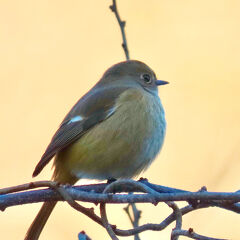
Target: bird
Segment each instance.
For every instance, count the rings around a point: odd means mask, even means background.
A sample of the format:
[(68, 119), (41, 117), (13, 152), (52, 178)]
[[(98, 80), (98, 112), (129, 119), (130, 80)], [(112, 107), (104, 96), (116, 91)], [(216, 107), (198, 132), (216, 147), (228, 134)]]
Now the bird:
[[(128, 60), (116, 64), (107, 69), (101, 78), (92, 89), (87, 92), (72, 108), (66, 116), (55, 133), (40, 160), (36, 166), (33, 173), (33, 177), (37, 176), (53, 157), (54, 159), (53, 163), (54, 169), (52, 180), (62, 184), (68, 184), (73, 185), (80, 179), (92, 179), (101, 180), (133, 178), (148, 168), (162, 148), (166, 130), (166, 123), (164, 110), (158, 92), (158, 86), (167, 84), (169, 82), (162, 80), (157, 80), (155, 73), (149, 66), (142, 62), (137, 60)], [(54, 201), (50, 202), (45, 202), (26, 233), (25, 240), (36, 240), (38, 239), (49, 217), (57, 202)]]

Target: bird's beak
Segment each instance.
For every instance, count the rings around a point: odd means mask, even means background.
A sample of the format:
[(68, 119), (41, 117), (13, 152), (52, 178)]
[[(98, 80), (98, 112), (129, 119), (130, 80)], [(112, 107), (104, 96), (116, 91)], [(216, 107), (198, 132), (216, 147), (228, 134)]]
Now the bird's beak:
[(164, 85), (169, 83), (169, 82), (162, 80), (157, 80), (155, 81), (156, 85)]

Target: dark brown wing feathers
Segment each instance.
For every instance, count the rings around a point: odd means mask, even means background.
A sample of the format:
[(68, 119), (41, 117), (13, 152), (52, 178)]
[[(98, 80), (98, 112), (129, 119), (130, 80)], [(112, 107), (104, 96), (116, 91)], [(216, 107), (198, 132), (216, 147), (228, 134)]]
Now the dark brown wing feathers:
[[(77, 140), (83, 135), (91, 128), (95, 125), (109, 117), (114, 113), (114, 107), (116, 98), (127, 88), (118, 88), (116, 89), (104, 89), (104, 96), (98, 89), (98, 92), (91, 91), (78, 101), (67, 115), (63, 121), (59, 128), (53, 137), (45, 152), (36, 167), (33, 173), (33, 177), (37, 176), (41, 171), (49, 162), (53, 158), (55, 154), (63, 149), (72, 143)], [(69, 123), (70, 120), (76, 116), (81, 116), (84, 120)]]

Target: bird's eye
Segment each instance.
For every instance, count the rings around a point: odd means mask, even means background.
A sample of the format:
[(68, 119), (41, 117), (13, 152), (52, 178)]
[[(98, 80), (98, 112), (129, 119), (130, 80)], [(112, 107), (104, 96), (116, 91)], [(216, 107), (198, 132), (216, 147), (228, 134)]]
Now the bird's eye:
[(142, 74), (141, 77), (145, 83), (150, 84), (152, 81), (151, 76), (148, 74)]

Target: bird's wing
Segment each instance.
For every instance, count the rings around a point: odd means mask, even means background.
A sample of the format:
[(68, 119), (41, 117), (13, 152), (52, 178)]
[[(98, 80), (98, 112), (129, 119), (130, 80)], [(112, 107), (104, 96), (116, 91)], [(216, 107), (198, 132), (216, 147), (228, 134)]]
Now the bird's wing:
[(56, 133), (54, 135), (51, 141), (36, 167), (33, 173), (33, 177), (38, 175), (41, 171), (53, 157), (56, 153), (60, 151), (72, 143), (77, 140), (87, 132), (91, 128), (102, 121), (110, 117), (116, 110), (115, 106), (115, 102), (118, 97), (125, 89), (119, 87), (114, 89), (110, 88), (106, 88), (94, 90), (90, 91), (77, 102), (64, 119)]

